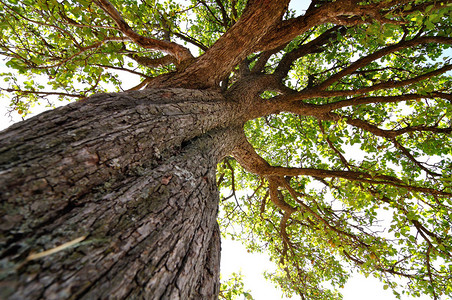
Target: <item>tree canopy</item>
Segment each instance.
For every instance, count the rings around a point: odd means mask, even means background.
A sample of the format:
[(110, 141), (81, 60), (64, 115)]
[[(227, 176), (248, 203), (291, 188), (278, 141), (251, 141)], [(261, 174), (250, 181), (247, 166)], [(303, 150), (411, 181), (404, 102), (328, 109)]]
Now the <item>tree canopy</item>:
[(352, 270), (377, 277), (397, 295), (428, 295), (435, 299), (452, 298), (452, 62), (452, 1), (409, 0), (395, 1), (315, 0), (301, 15), (288, 9), (288, 1), (196, 0), (182, 2), (147, 0), (79, 0), (0, 0), (0, 51), (10, 71), (2, 73), (1, 96), (10, 99), (11, 110), (26, 115), (35, 103), (65, 98), (80, 100), (97, 93), (125, 91), (131, 73), (138, 81), (129, 90), (144, 90), (155, 87), (174, 87), (217, 90), (239, 102), (247, 95), (255, 94), (257, 108), (243, 125), (246, 140), (218, 165), (217, 180), (223, 196), (219, 221), (223, 234), (241, 240), (252, 251), (266, 251), (279, 266), (279, 271), (267, 275), (289, 295), (295, 293), (303, 299), (336, 299)]

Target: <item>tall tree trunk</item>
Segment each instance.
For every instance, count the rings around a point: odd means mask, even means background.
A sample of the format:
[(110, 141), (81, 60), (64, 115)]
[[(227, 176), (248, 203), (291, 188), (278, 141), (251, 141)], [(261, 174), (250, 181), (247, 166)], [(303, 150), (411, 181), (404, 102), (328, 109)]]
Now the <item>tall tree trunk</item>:
[(234, 147), (240, 135), (240, 109), (216, 92), (176, 89), (139, 91), (123, 94), (103, 94), (48, 112), (13, 126), (0, 134), (0, 152), (1, 244), (0, 261), (2, 286), (0, 298), (21, 299), (111, 298), (180, 299), (215, 299), (219, 290), (220, 238), (216, 221), (218, 202), (215, 174), (217, 162)]

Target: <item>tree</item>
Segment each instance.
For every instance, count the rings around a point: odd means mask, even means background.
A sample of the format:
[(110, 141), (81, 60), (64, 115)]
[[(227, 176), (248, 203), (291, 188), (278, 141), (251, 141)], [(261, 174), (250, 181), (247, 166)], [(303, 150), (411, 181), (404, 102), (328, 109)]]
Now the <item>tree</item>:
[[(313, 1), (302, 16), (288, 10), (289, 1), (253, 0), (246, 1), (194, 0), (185, 5), (172, 2), (116, 0), (112, 1), (1, 0), (0, 49), (11, 71), (1, 74), (6, 83), (1, 92), (11, 98), (11, 109), (26, 115), (33, 103), (57, 97), (79, 100), (12, 126), (0, 134), (1, 260), (2, 298), (19, 299), (43, 298), (48, 299), (80, 298), (211, 299), (219, 296), (220, 231), (217, 222), (219, 203), (222, 207), (220, 222), (224, 232), (246, 241), (252, 251), (268, 251), (281, 270), (269, 276), (288, 293), (296, 293), (303, 299), (338, 299), (338, 291), (353, 269), (379, 278), (396, 293), (425, 294), (435, 299), (452, 296), (452, 237), (450, 233), (452, 198), (452, 105), (452, 65), (446, 54), (452, 43), (451, 1), (363, 1), (341, 0)], [(133, 88), (123, 91), (120, 73), (133, 74), (143, 78)], [(225, 229), (231, 223), (240, 225), (243, 230), (235, 234)], [(220, 201), (218, 187), (233, 191)], [(199, 49), (199, 56), (192, 56), (187, 44)], [(248, 191), (249, 196), (237, 196), (238, 189)]]

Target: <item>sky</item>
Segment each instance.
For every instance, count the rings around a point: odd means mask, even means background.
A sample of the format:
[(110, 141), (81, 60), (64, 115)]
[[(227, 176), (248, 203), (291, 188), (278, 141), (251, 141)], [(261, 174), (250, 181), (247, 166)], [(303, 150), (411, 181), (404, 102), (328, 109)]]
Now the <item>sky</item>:
[[(264, 254), (254, 254), (248, 253), (243, 245), (236, 241), (222, 239), (222, 255), (221, 270), (223, 278), (227, 279), (232, 272), (241, 272), (244, 276), (245, 289), (250, 290), (255, 300), (281, 299), (288, 299), (282, 297), (282, 293), (270, 282), (266, 281), (262, 275), (264, 271), (276, 269), (274, 264), (269, 261), (269, 257)], [(384, 290), (382, 283), (373, 278), (367, 278), (355, 273), (349, 281), (341, 291), (345, 300), (395, 300), (396, 298), (390, 290)], [(8, 106), (7, 99), (0, 99), (0, 131), (12, 124), (22, 119), (15, 111), (10, 115), (7, 114)], [(297, 11), (297, 14), (303, 14), (310, 2), (305, 0), (292, 0), (291, 7)], [(47, 109), (45, 106), (37, 106), (27, 118), (34, 116)], [(416, 298), (402, 297), (402, 300), (427, 300), (427, 297)], [(0, 60), (0, 74), (4, 69), (4, 64)], [(68, 102), (61, 102), (57, 104), (63, 105)], [(294, 297), (291, 299), (299, 299), (299, 297)]]

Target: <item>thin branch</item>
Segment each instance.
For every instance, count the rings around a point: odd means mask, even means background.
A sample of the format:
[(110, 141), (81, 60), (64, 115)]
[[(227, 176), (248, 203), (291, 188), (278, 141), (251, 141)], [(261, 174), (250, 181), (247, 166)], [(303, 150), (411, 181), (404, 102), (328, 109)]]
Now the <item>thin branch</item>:
[(336, 26), (329, 29), (310, 42), (301, 45), (284, 55), (280, 61), (274, 73), (281, 77), (281, 78), (286, 76), (295, 60), (308, 54), (310, 54), (323, 51), (325, 45), (333, 42), (339, 33), (344, 33), (347, 28), (342, 26)]
[(142, 81), (142, 82), (135, 86), (131, 88), (126, 90), (127, 91), (132, 91), (139, 90), (143, 88), (150, 82), (150, 78), (147, 78)]
[(28, 18), (24, 15), (19, 13), (18, 11), (13, 9), (13, 8), (2, 1), (0, 1), (7, 9), (12, 16), (20, 16), (20, 18), (34, 24), (41, 26), (45, 26), (53, 28), (57, 30), (70, 37), (70, 38), (74, 43), (75, 45), (79, 46), (77, 40), (73, 37), (74, 36), (70, 33), (65, 29), (55, 25), (46, 23), (44, 22), (33, 20), (29, 18)]
[(341, 117), (335, 114), (328, 114), (332, 117), (328, 119), (336, 121), (341, 118), (345, 119), (347, 124), (360, 128), (373, 134), (382, 137), (386, 138), (390, 140), (394, 138), (403, 134), (411, 132), (422, 131), (438, 133), (443, 133), (447, 134), (452, 132), (452, 127), (446, 128), (439, 128), (435, 126), (428, 126), (430, 127), (420, 125), (411, 127), (409, 126), (401, 129), (395, 130), (389, 130), (381, 129), (377, 126), (362, 120), (354, 118), (349, 118), (345, 116)]
[[(417, 275), (405, 273), (397, 271), (394, 270), (395, 263), (393, 267), (389, 269), (385, 269), (381, 267), (377, 267), (376, 269), (382, 272), (388, 273), (390, 274), (397, 275), (409, 278), (417, 278)], [(365, 262), (356, 258), (352, 256), (347, 251), (343, 250), (342, 253), (349, 259), (354, 262), (358, 265), (361, 265), (365, 263)]]
[(72, 94), (61, 92), (56, 92), (36, 91), (31, 91), (15, 89), (8, 88), (4, 89), (5, 88), (0, 88), (0, 90), (2, 90), (8, 92), (14, 92), (22, 94), (27, 94), (46, 95), (53, 95), (69, 97), (76, 98), (83, 98), (86, 96), (79, 94)]
[(425, 126), (419, 125), (417, 126), (408, 126), (397, 130), (393, 130), (391, 131), (395, 132), (394, 136), (398, 136), (406, 133), (417, 132), (423, 132), (421, 131), (437, 133), (450, 134), (452, 133), (452, 127), (442, 128), (435, 126)]
[(318, 124), (321, 130), (323, 135), (326, 136), (326, 139), (329, 146), (339, 157), (343, 165), (349, 170), (351, 170), (350, 167), (351, 166), (349, 162), (347, 160), (342, 154), (334, 145), (326, 134), (321, 120), (318, 120)]
[(412, 47), (423, 44), (431, 43), (448, 44), (452, 44), (452, 38), (448, 37), (433, 36), (425, 36), (411, 39), (407, 41), (403, 40), (393, 45), (388, 46), (373, 53), (356, 61), (346, 68), (334, 75), (330, 77), (326, 80), (320, 84), (315, 87), (318, 89), (325, 89), (332, 84), (345, 76), (349, 75), (359, 69), (364, 67), (374, 61), (384, 56), (401, 50), (407, 48)]
[(411, 161), (416, 165), (423, 170), (428, 174), (432, 176), (442, 176), (442, 174), (439, 174), (431, 171), (420, 163), (421, 162), (417, 161), (415, 157), (402, 145), (397, 141), (398, 140), (394, 138), (390, 140), (392, 141), (392, 143)]
[(204, 45), (199, 41), (194, 38), (182, 33), (178, 32), (173, 32), (172, 30), (172, 34), (173, 34), (177, 37), (185, 41), (190, 43), (204, 51), (204, 52), (208, 50), (209, 49), (208, 47)]
[(120, 67), (111, 66), (107, 65), (98, 64), (94, 64), (92, 65), (107, 69), (112, 69), (120, 71), (128, 72), (132, 74), (144, 77), (149, 79), (152, 78), (142, 73), (132, 70)]
[(319, 90), (319, 85), (297, 92), (279, 96), (272, 98), (273, 105), (280, 105), (281, 109), (294, 109), (299, 111), (298, 113), (308, 115), (326, 113), (332, 110), (347, 106), (380, 102), (394, 102), (410, 100), (422, 98), (441, 98), (450, 99), (452, 96), (446, 93), (435, 92), (425, 95), (412, 94), (396, 96), (376, 97), (363, 97), (350, 99), (319, 105), (304, 103), (299, 103), (298, 106), (290, 106), (289, 102), (294, 102), (314, 98), (320, 98), (343, 97), (360, 95), (379, 90), (403, 87), (409, 85), (443, 74), (452, 69), (452, 65), (445, 65), (443, 67), (409, 79), (397, 81), (388, 81), (359, 89), (351, 90)]
[(153, 68), (165, 66), (172, 64), (176, 64), (176, 60), (173, 56), (169, 55), (164, 56), (159, 58), (152, 58), (140, 56), (137, 54), (131, 54), (126, 56), (134, 60), (139, 64), (146, 67), (151, 67)]
[(435, 288), (435, 282), (434, 282), (431, 270), (430, 258), (430, 254), (432, 247), (432, 245), (429, 245), (426, 254), (426, 265), (429, 278), (432, 289), (431, 289), (433, 294), (434, 300), (438, 300), (439, 299), (436, 293)]
[[(97, 49), (101, 47), (104, 43), (109, 42), (121, 42), (129, 39), (122, 37), (107, 37), (102, 40), (88, 46), (82, 47), (78, 47), (79, 51), (76, 52), (68, 57), (62, 59), (57, 63), (52, 65), (40, 66), (35, 64), (31, 61), (21, 57), (19, 57), (23, 62), (27, 63), (30, 68), (37, 69), (49, 69), (59, 67), (86, 52), (90, 50)], [(11, 54), (16, 54), (11, 50), (10, 50)], [(15, 55), (10, 55), (13, 56)]]
[(221, 0), (215, 0), (215, 1), (220, 8), (220, 10), (222, 15), (223, 21), (223, 25), (224, 23), (225, 28), (229, 28), (228, 27), (233, 25), (234, 22), (230, 19), (223, 4)]
[(204, 6), (208, 11), (215, 21), (220, 25), (225, 26), (223, 27), (227, 28), (227, 23), (224, 23), (224, 21), (218, 19), (214, 13), (210, 8), (205, 2), (206, 1), (200, 0), (199, 0), (201, 4), (205, 5)]

